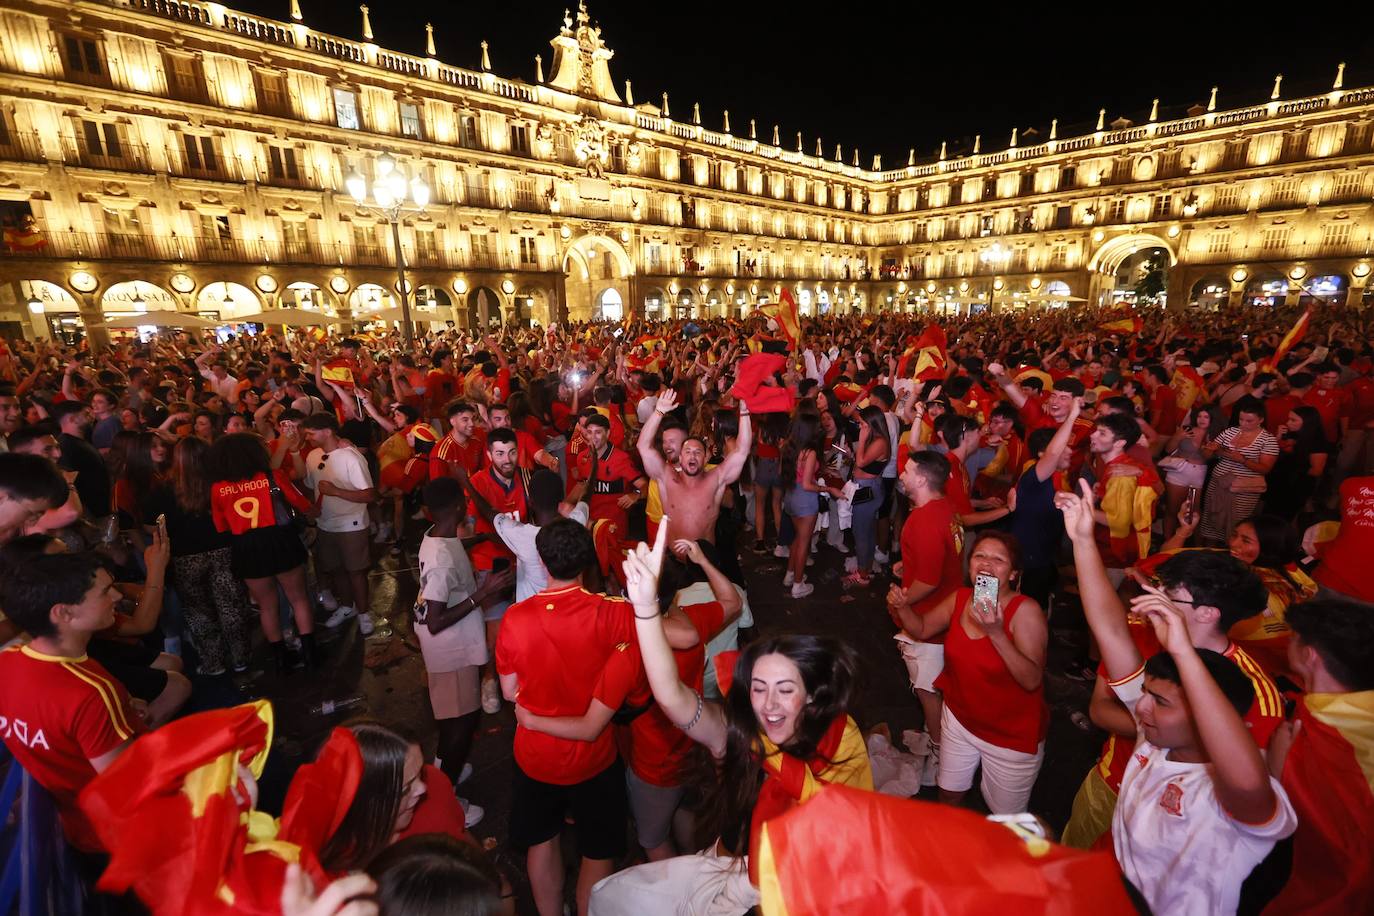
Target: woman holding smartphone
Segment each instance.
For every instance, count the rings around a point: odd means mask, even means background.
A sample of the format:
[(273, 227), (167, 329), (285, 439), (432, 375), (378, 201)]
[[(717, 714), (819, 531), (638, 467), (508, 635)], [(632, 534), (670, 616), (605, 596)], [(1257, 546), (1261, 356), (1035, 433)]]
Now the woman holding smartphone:
[(938, 781), (941, 802), (958, 805), (972, 785), (974, 774), (982, 764), (981, 792), (992, 814), (1023, 813), (1043, 760), (1044, 740), (1050, 716), (1042, 694), (1048, 630), (1044, 614), (1038, 603), (1017, 590), (1022, 571), (1019, 545), (1012, 535), (992, 529), (980, 532), (970, 555), (967, 574), (975, 587), (958, 589), (920, 620), (920, 631), (909, 635), (919, 641), (945, 632), (943, 672), (934, 684), (944, 694)]

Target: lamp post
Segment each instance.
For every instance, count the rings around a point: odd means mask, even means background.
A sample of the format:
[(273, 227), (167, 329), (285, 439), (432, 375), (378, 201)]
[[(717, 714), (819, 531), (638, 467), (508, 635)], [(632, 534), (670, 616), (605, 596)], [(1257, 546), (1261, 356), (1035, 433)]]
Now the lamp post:
[[(1002, 270), (1013, 253), (998, 242), (994, 242), (992, 246), (980, 252), (979, 258), (982, 263), (992, 268), (994, 272)], [(990, 287), (988, 309), (990, 314), (994, 311), (993, 307), (996, 293), (996, 278)]]
[(401, 306), (403, 336), (407, 349), (412, 348), (414, 340), (405, 262), (400, 233), (400, 217), (407, 203), (413, 203), (416, 209), (423, 210), (430, 200), (430, 188), (418, 174), (409, 180), (390, 154), (384, 152), (374, 161), (374, 178), (370, 188), (366, 179), (355, 169), (345, 180), (346, 189), (358, 205), (367, 206), (370, 198), (373, 207), (385, 215), (391, 225), (397, 265), (397, 289)]

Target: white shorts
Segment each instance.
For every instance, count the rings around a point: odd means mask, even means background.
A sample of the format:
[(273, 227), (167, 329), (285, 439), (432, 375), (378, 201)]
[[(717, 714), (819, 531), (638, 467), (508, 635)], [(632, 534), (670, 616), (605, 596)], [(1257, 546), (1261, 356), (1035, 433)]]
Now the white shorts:
[(946, 705), (942, 711), (938, 783), (940, 789), (952, 792), (966, 792), (972, 787), (975, 772), (982, 764), (981, 792), (992, 814), (1024, 813), (1044, 757), (1044, 741), (1040, 743), (1035, 754), (1028, 754), (991, 744), (975, 736), (962, 725)]
[(936, 693), (935, 681), (944, 670), (944, 647), (942, 643), (918, 642), (915, 647), (916, 661), (908, 663), (908, 671), (915, 670), (911, 679), (911, 686), (916, 689)]

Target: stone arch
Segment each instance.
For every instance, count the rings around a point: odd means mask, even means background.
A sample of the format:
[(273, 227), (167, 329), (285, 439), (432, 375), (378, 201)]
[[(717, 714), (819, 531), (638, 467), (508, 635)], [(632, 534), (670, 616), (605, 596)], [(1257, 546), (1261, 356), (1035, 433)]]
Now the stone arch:
[(261, 297), (256, 291), (245, 285), (225, 280), (214, 280), (205, 284), (196, 294), (196, 309), (200, 314), (212, 313), (223, 319), (230, 319), (260, 312), (266, 307)]
[(1214, 310), (1227, 303), (1231, 284), (1229, 280), (1224, 273), (1212, 273), (1204, 276), (1196, 281), (1192, 286), (1187, 300), (1188, 304), (1206, 310)]
[(594, 255), (600, 252), (609, 253), (614, 266), (614, 277), (619, 278), (627, 278), (635, 273), (633, 261), (620, 242), (607, 236), (599, 234), (585, 234), (572, 241), (568, 248), (569, 253), (576, 251), (580, 253), (585, 263), (591, 263)]
[(1152, 233), (1136, 232), (1114, 237), (1106, 241), (1093, 255), (1088, 264), (1088, 271), (1094, 271), (1113, 276), (1124, 260), (1139, 251), (1150, 248), (1161, 248), (1168, 252), (1170, 268), (1178, 263), (1178, 256), (1173, 246), (1165, 239)]
[(505, 298), (497, 288), (478, 284), (470, 289), (466, 297), (466, 311), (469, 327), (486, 329), (493, 318), (499, 321), (504, 321), (505, 311)]

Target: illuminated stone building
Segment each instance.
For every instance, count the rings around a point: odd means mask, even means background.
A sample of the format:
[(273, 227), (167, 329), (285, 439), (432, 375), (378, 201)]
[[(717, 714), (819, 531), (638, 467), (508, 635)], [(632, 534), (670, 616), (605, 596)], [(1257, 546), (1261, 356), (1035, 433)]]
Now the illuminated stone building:
[(1061, 138), (1057, 123), (1038, 134), (975, 141), (972, 151), (886, 169), (849, 149), (822, 156), (821, 140), (780, 137), (775, 126), (713, 113), (709, 129), (696, 106), (640, 97), (611, 78), (612, 52), (583, 7), (565, 16), (548, 56), (530, 62), (528, 82), (493, 74), (484, 41), (476, 71), (442, 64), (428, 29), (423, 57), (377, 47), (366, 7), (360, 9), (361, 41), (322, 34), (300, 21), (297, 3), (283, 0), (284, 22), (262, 19), (197, 0), (9, 0), (0, 11), (0, 213), (6, 228), (0, 263), (0, 334), (46, 335), (107, 313), (171, 307), (231, 318), (268, 307), (302, 306), (347, 319), (393, 305), (398, 284), (389, 221), (345, 192), (350, 175), (373, 180), (383, 153), (429, 189), (428, 205), (400, 213), (400, 241), (420, 320), (470, 325), (500, 318), (539, 321), (619, 317), (624, 308), (654, 316), (739, 314), (789, 285), (807, 312), (1047, 307), (1080, 300), (1102, 306), (1137, 295), (1174, 307), (1205, 307), (1220, 301), (1362, 301), (1371, 267), (1374, 89), (1344, 89), (1340, 73), (1328, 94), (1289, 100), (1277, 79), (1269, 102), (1227, 111), (1213, 99), (1180, 117), (1114, 122)]

